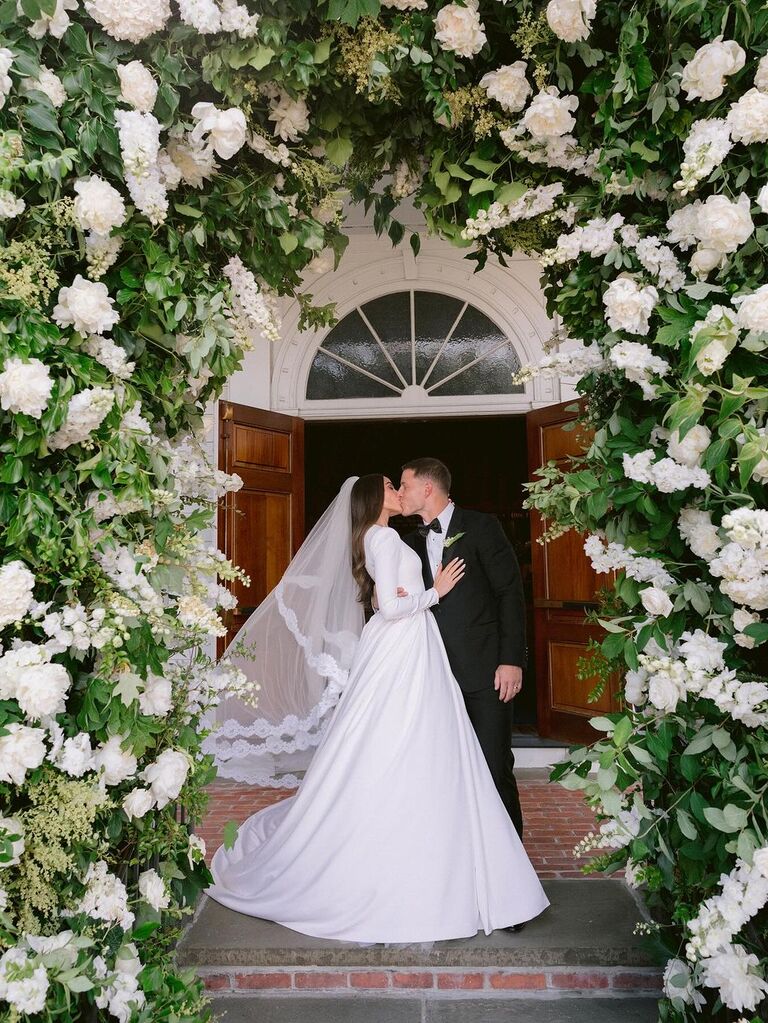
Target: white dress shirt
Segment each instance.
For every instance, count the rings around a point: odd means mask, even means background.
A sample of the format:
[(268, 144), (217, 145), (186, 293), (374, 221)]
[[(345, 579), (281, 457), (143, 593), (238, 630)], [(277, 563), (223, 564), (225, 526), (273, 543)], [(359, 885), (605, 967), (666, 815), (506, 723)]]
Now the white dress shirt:
[(427, 550), (428, 560), (433, 574), (433, 578), (442, 561), (445, 540), (453, 513), (454, 505), (451, 500), (446, 507), (437, 517), (443, 530), (440, 534), (431, 529), (427, 536)]

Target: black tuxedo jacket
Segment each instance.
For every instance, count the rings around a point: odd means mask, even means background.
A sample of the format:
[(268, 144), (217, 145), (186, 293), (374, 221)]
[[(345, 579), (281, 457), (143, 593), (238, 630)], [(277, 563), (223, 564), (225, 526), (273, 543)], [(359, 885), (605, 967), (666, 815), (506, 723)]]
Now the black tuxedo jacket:
[[(458, 556), (465, 560), (465, 576), (432, 610), (444, 642), (452, 670), (463, 691), (474, 692), (493, 686), (495, 671), (500, 664), (526, 666), (525, 607), (521, 576), (516, 556), (497, 518), (489, 514), (463, 509), (455, 506), (447, 532), (447, 539), (459, 533), (465, 534), (443, 550), (443, 565)], [(426, 538), (415, 531), (402, 539), (420, 555), (425, 587), (432, 588), (433, 579), (427, 556)]]

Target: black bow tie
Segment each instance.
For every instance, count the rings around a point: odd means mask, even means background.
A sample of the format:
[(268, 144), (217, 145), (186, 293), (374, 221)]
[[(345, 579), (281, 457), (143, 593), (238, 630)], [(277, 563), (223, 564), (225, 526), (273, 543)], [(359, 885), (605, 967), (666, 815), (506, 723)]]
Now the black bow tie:
[(419, 534), (423, 537), (427, 537), (430, 531), (433, 531), (437, 533), (442, 533), (442, 527), (438, 518), (434, 518), (429, 524), (424, 524), (417, 527)]

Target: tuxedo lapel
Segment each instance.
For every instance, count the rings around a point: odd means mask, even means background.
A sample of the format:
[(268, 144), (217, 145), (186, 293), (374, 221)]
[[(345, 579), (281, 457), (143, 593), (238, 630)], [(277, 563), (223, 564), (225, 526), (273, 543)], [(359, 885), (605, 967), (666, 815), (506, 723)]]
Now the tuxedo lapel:
[[(454, 508), (447, 531), (446, 540), (458, 533), (464, 532), (464, 516), (461, 508), (454, 506)], [(456, 548), (460, 547), (463, 537), (443, 548), (442, 562), (443, 566), (447, 565), (453, 558), (457, 556)]]
[(433, 585), (433, 577), (427, 553), (427, 543), (426, 538), (417, 532), (414, 538), (414, 548), (420, 557), (422, 565), (422, 572), (425, 589), (430, 589)]

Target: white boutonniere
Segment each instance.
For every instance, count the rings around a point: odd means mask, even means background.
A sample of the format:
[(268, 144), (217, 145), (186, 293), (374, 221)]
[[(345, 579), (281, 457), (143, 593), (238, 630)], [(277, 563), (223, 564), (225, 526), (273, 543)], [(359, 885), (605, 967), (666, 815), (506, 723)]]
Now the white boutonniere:
[(447, 549), (455, 542), (465, 535), (465, 532), (460, 532), (445, 538), (443, 546), (445, 550)]

